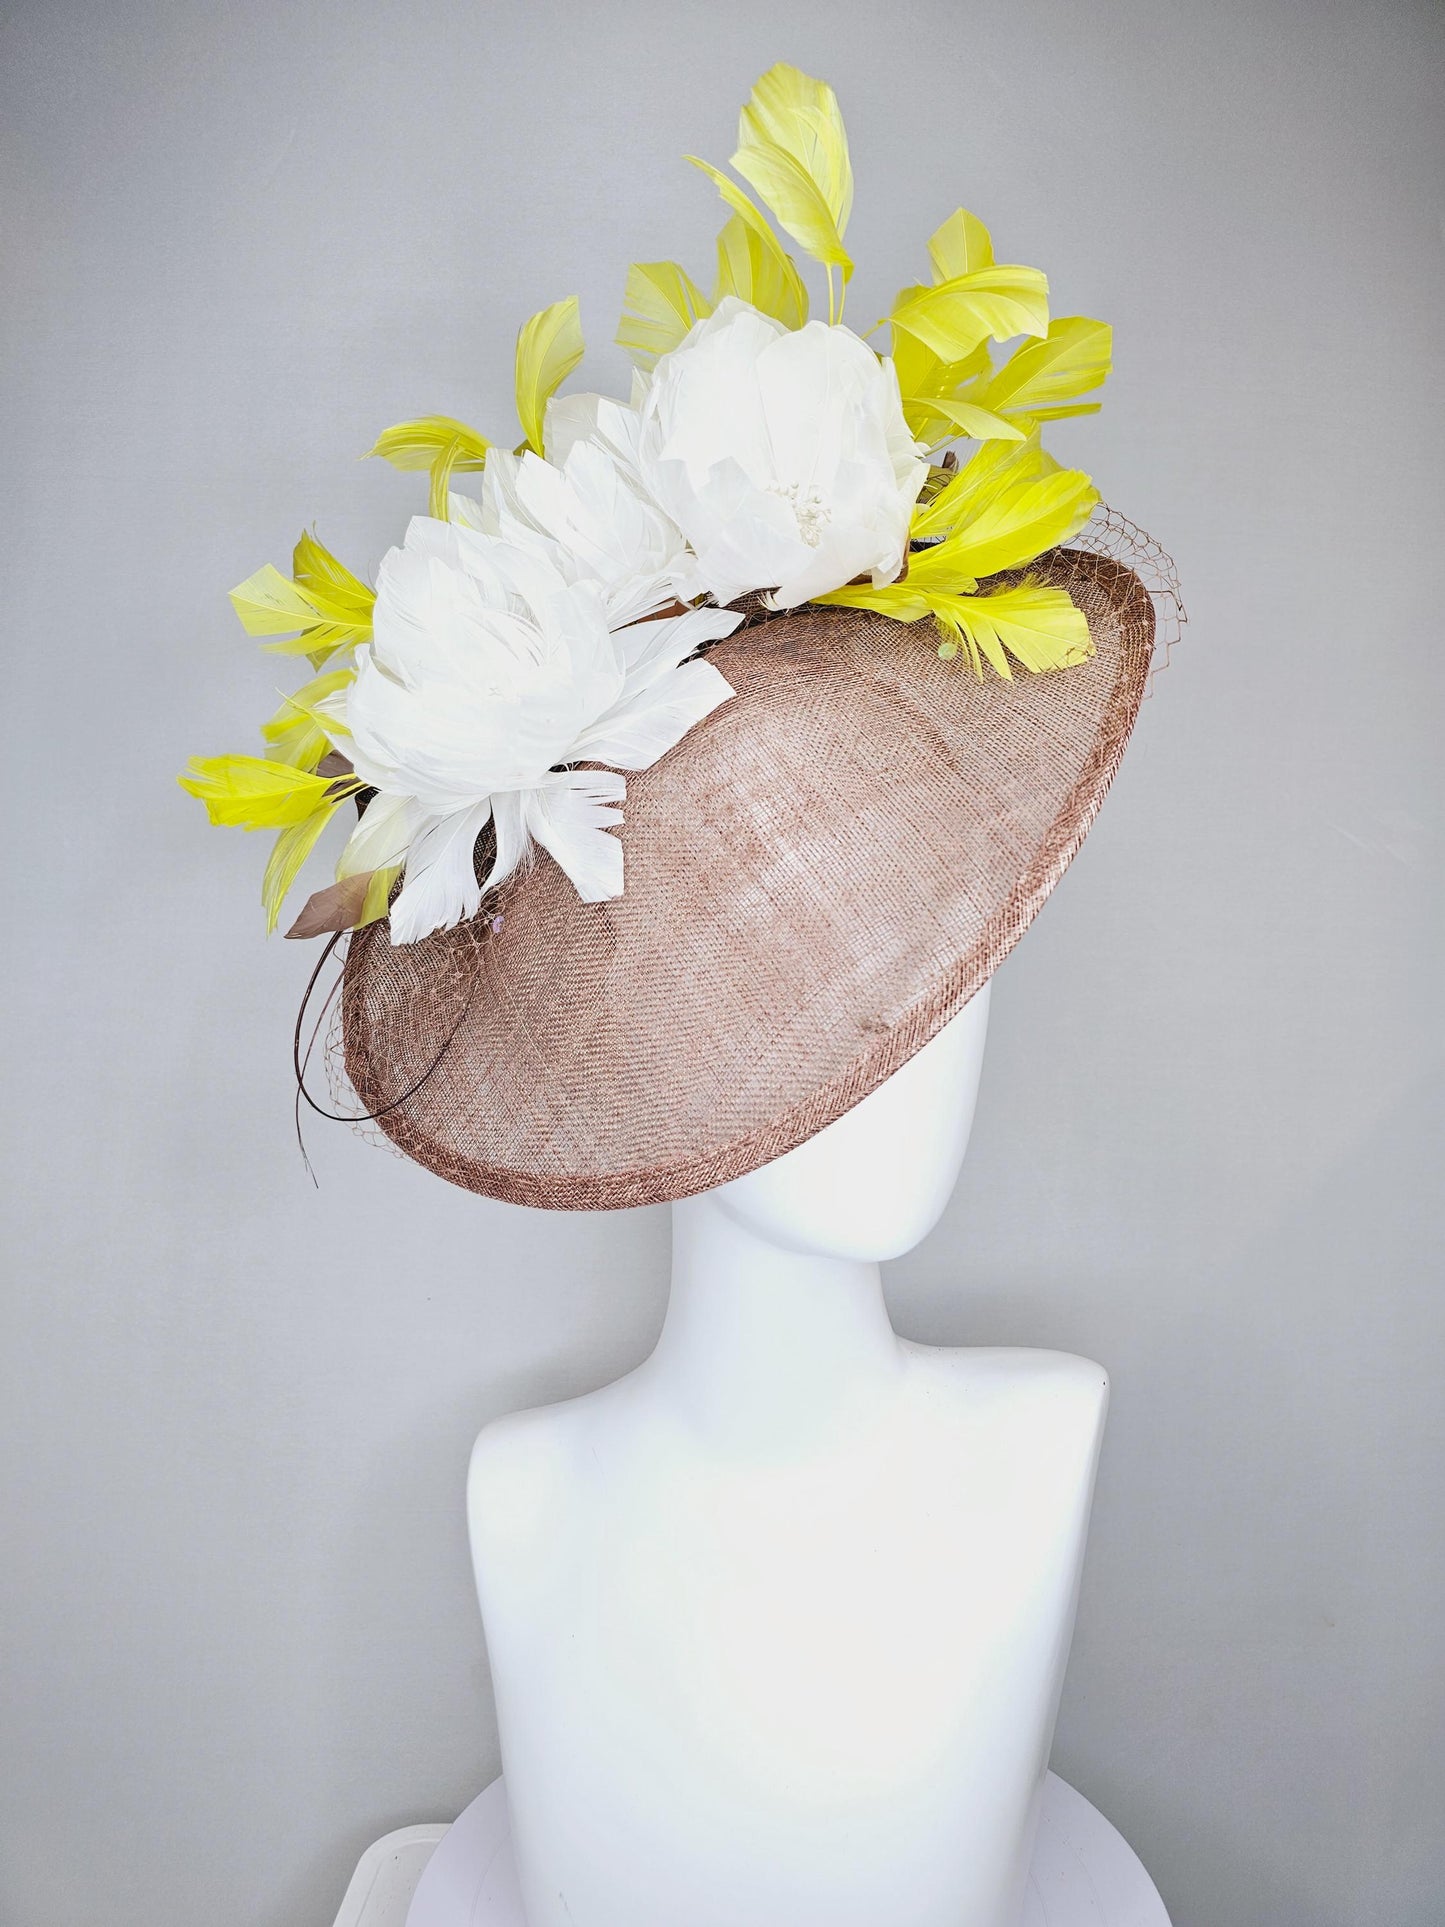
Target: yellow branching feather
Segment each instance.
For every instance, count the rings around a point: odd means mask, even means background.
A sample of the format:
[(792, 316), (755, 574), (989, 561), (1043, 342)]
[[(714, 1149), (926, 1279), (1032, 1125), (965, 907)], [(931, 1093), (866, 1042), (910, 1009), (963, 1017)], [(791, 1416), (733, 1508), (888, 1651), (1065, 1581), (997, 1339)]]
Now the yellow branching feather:
[[(1025, 431), (1012, 423), (988, 391), (993, 374), (987, 339), (1001, 326), (1013, 332), (1046, 316), (1046, 286), (1033, 270), (1000, 269), (995, 265), (991, 235), (978, 217), (960, 207), (930, 237), (929, 251), (934, 270), (933, 289), (916, 286), (900, 292), (892, 318), (893, 355), (899, 374), (905, 417), (912, 433), (928, 447), (961, 436), (982, 440), (1022, 440)], [(1001, 305), (999, 275), (1025, 276), (1024, 284), (1004, 288)], [(911, 316), (919, 332), (909, 332), (907, 317)], [(936, 298), (944, 288), (949, 291), (942, 305)]]
[(1036, 430), (1021, 442), (992, 441), (984, 444), (954, 477), (914, 512), (912, 536), (925, 545), (911, 552), (904, 580), (883, 587), (849, 586), (818, 599), (826, 603), (873, 609), (908, 623), (931, 613), (942, 632), (941, 655), (964, 655), (978, 674), (986, 662), (1002, 677), (1010, 676), (1010, 658), (1030, 671), (1068, 667), (1093, 653), (1086, 621), (1064, 591), (1030, 581), (978, 595), (979, 580), (1022, 567), (1079, 532), (1099, 499), (1090, 478), (1081, 471), (1065, 470), (1042, 450)]
[(673, 261), (632, 264), (628, 271), (624, 311), (615, 338), (640, 368), (650, 368), (659, 356), (672, 350), (682, 341), (696, 321), (712, 312), (711, 304), (681, 266)]
[(903, 392), (923, 398), (933, 395), (951, 394), (963, 384), (989, 374), (991, 367), (987, 343), (981, 343), (967, 356), (957, 361), (947, 363), (911, 335), (894, 330), (892, 338), (892, 356)]
[[(546, 405), (561, 383), (577, 367), (585, 351), (577, 296), (570, 296), (533, 315), (520, 329), (517, 340), (515, 372), (516, 407), (526, 443), (539, 455), (544, 453), (543, 426)], [(454, 459), (450, 467), (460, 466)]]

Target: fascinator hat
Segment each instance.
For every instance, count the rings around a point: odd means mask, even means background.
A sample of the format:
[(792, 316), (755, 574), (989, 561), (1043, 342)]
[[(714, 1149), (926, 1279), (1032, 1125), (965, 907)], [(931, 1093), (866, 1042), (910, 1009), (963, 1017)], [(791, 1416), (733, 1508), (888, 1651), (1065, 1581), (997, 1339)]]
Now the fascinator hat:
[[(760, 79), (741, 117), (734, 178), (698, 160), (728, 204), (709, 295), (674, 261), (633, 266), (618, 338), (637, 364), (629, 399), (559, 392), (584, 354), (576, 299), (555, 303), (522, 326), (515, 359), (521, 445), (508, 450), (453, 417), (428, 416), (387, 429), (372, 452), (429, 478), (429, 500), (369, 586), (306, 534), (288, 576), (267, 567), (232, 592), (243, 625), (314, 671), (263, 727), (264, 755), (196, 759), (181, 780), (217, 821), (278, 832), (262, 887), (268, 923), (334, 818), (351, 818), (331, 883), (313, 892), (289, 933), (343, 946), (334, 1057), (350, 1110), (439, 1176), (484, 1194), (540, 1207), (607, 1208), (676, 1199), (740, 1176), (803, 1142), (875, 1089), (961, 1009), (1009, 953), (1080, 846), (1115, 772), (1144, 694), (1155, 642), (1155, 596), (1175, 591), (1168, 558), (1041, 445), (1047, 423), (1096, 411), (1112, 350), (1106, 323), (1051, 313), (1041, 272), (998, 262), (984, 224), (959, 208), (931, 236), (929, 281), (907, 287), (867, 337), (844, 323), (853, 172), (833, 90), (781, 65)], [(807, 287), (785, 236), (822, 268), (828, 318), (810, 318)]]

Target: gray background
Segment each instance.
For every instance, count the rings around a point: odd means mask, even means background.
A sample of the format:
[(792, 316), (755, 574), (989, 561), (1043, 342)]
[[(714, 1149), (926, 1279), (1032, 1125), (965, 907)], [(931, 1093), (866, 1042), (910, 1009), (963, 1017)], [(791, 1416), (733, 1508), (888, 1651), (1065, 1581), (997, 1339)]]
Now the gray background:
[(0, 1919), (29, 1927), (326, 1927), (361, 1848), (390, 1827), (453, 1814), (498, 1765), (483, 1646), (470, 1594), (460, 1496), (469, 1440), (491, 1415), (594, 1386), (642, 1357), (663, 1314), (666, 1215), (547, 1217), (473, 1199), (322, 1124), (310, 1131), (318, 1193), (291, 1139), (288, 1031), (310, 951), (261, 938), (262, 839), (212, 831), (170, 780), (189, 753), (248, 747), (281, 675), (234, 626), (224, 592), (313, 521), (338, 553), (370, 572), (421, 489), (360, 454), (383, 424), (435, 408), (510, 437), (510, 349), (521, 317), (578, 290), (602, 386), (623, 373), (610, 338), (627, 261), (677, 253), (707, 273), (717, 210), (681, 153), (724, 159), (747, 86), (780, 56), (832, 78), (845, 103), (859, 182), (852, 317), (866, 323), (921, 266), (928, 230), (961, 200), (991, 222), (1003, 256), (1046, 266), (1059, 308), (1115, 321), (1118, 369), (1104, 414), (1057, 436), (1179, 558), (1193, 619), (1083, 855), (1001, 978), (974, 1149), (944, 1224), (889, 1276), (895, 1322), (910, 1337), (1071, 1347), (1108, 1362), (1117, 1391), (1056, 1762), (1140, 1847), (1181, 1927), (1426, 1927), (1442, 1891), (1442, 1294), (1430, 1243), (1439, 1144), (1438, 901), (1442, 280), (1440, 7), (1219, 0), (966, 0), (927, 5), (239, 5), (12, 6), (0, 35), (3, 78), (5, 1026), (4, 1685)]

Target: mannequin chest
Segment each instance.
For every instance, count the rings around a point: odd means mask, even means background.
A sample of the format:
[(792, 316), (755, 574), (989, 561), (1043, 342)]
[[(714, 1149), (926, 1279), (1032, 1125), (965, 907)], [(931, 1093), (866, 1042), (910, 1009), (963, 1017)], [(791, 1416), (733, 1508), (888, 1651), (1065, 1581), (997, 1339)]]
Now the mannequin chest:
[(710, 1441), (662, 1420), (631, 1381), (552, 1413), (528, 1415), (480, 1441), (470, 1494), (474, 1557), (500, 1700), (510, 1676), (529, 1681), (528, 1722), (543, 1720), (535, 1683), (544, 1678), (571, 1733), (583, 1703), (594, 1733), (608, 1728), (711, 1777), (759, 1791), (759, 1775), (785, 1789), (824, 1781), (838, 1798), (938, 1770), (966, 1724), (993, 1700), (1016, 1707), (1053, 1646), (1076, 1579), (1104, 1401), (1103, 1373), (1082, 1361), (1045, 1354), (915, 1352), (901, 1395), (862, 1434), (818, 1451), (760, 1453)]

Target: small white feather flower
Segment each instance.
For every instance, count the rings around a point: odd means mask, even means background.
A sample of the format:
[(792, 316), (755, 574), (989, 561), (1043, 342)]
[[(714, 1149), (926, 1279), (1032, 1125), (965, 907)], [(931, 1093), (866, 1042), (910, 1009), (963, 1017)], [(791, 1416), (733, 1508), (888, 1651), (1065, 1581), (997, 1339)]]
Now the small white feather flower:
[(684, 535), (644, 490), (636, 460), (640, 421), (636, 411), (598, 395), (585, 395), (548, 405), (548, 460), (528, 451), (519, 456), (496, 448), (488, 454), (479, 504), (463, 496), (451, 496), (451, 517), (517, 547), (548, 556), (570, 581), (591, 581), (600, 588), (613, 627), (637, 620), (687, 594), (695, 573)]
[(895, 369), (848, 329), (813, 321), (794, 331), (730, 296), (656, 364), (642, 404), (638, 461), (643, 487), (682, 532), (695, 552), (698, 584), (723, 603), (759, 587), (774, 589), (774, 607), (792, 607), (869, 572), (877, 585), (896, 579), (904, 563), (911, 513), (928, 468), (904, 421)]
[[(620, 823), (625, 784), (618, 770), (647, 768), (733, 692), (714, 666), (692, 658), (700, 644), (730, 634), (739, 617), (713, 608), (612, 629), (604, 592), (595, 581), (572, 580), (544, 546), (520, 547), (467, 527), (419, 516), (409, 526), (404, 548), (389, 551), (379, 573), (372, 645), (358, 649), (356, 681), (324, 707), (349, 736), (349, 754), (360, 778), (377, 789), (344, 853), (338, 873), (351, 875), (405, 861), (404, 883), (391, 909), (392, 941), (407, 943), (475, 914), (484, 891), (513, 872), (534, 839), (552, 855), (586, 902), (616, 897), (623, 888), (623, 851), (609, 829)], [(495, 861), (480, 883), (473, 862), (476, 840), (489, 821), (495, 827)]]

